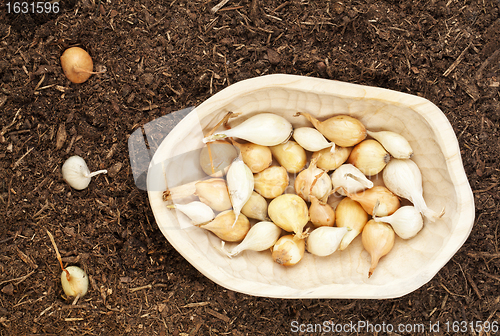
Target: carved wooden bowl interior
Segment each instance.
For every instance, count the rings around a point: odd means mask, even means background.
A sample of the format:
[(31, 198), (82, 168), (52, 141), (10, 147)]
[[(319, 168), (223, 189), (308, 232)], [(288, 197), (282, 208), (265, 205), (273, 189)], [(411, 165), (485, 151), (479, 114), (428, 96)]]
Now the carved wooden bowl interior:
[[(429, 281), (451, 258), (466, 240), (472, 228), (474, 217), (473, 196), (464, 171), (456, 136), (447, 118), (434, 104), (423, 98), (390, 90), (329, 80), (290, 75), (268, 75), (239, 82), (224, 89), (201, 104), (177, 125), (163, 141), (152, 159), (147, 178), (150, 203), (159, 228), (172, 246), (190, 263), (211, 280), (228, 289), (256, 296), (287, 298), (390, 298), (402, 296), (417, 289)], [(231, 259), (223, 255), (217, 249), (221, 241), (210, 232), (191, 225), (187, 217), (167, 207), (161, 196), (166, 188), (205, 178), (198, 163), (199, 150), (204, 146), (201, 138), (229, 111), (243, 114), (229, 123), (233, 126), (252, 115), (261, 112), (271, 112), (286, 117), (295, 127), (312, 125), (302, 117), (292, 117), (298, 111), (307, 112), (322, 120), (337, 114), (347, 114), (357, 118), (371, 131), (390, 130), (403, 135), (410, 143), (414, 151), (413, 159), (422, 171), (424, 196), (429, 207), (438, 212), (445, 206), (445, 215), (433, 223), (424, 220), (424, 228), (416, 237), (407, 241), (397, 238), (393, 250), (382, 259), (371, 278), (367, 277), (371, 257), (362, 247), (360, 236), (345, 250), (326, 257), (317, 257), (307, 253), (296, 266), (286, 268), (274, 262), (269, 251), (260, 252), (246, 251)]]

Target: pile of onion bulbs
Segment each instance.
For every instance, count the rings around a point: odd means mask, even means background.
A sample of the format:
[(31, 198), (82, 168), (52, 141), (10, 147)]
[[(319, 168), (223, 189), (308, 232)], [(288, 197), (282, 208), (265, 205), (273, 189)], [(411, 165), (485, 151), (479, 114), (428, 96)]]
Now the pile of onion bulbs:
[[(163, 194), (168, 207), (177, 209), (189, 218), (192, 224), (210, 231), (221, 239), (221, 252), (231, 258), (245, 250), (270, 251), (270, 257), (277, 263), (284, 266), (293, 266), (302, 260), (306, 252), (322, 258), (347, 248), (359, 235), (364, 248), (370, 254), (371, 262), (368, 277), (372, 275), (380, 259), (392, 250), (396, 236), (409, 240), (423, 228), (424, 220), (433, 221), (443, 215), (428, 208), (423, 198), (422, 179), (419, 168), (411, 159), (413, 152), (409, 143), (402, 135), (386, 130), (367, 130), (359, 120), (347, 115), (336, 115), (321, 121), (307, 113), (298, 113), (292, 117), (303, 123), (308, 121), (311, 126), (294, 128), (288, 120), (276, 114), (264, 112), (245, 117), (236, 127), (228, 128), (227, 121), (236, 115), (230, 112), (203, 139), (205, 146), (200, 153), (200, 164), (207, 178), (168, 190)], [(225, 242), (240, 243), (228, 251)], [(186, 196), (197, 196), (197, 201), (185, 202)]]

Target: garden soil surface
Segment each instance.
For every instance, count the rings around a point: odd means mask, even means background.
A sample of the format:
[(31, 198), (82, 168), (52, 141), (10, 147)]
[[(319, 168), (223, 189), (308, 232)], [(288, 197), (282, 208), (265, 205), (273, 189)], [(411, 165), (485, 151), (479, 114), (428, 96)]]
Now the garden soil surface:
[[(425, 335), (455, 334), (451, 328), (461, 321), (469, 321), (463, 334), (490, 335), (494, 329), (479, 331), (480, 323), (500, 327), (499, 207), (500, 35), (499, 1), (424, 0), (229, 1), (213, 13), (218, 1), (156, 0), (60, 0), (57, 13), (14, 13), (14, 1), (0, 10), (0, 335), (289, 335), (296, 331), (302, 335), (321, 335), (321, 330), (307, 331), (307, 324), (324, 323), (356, 324), (360, 321), (395, 326), (394, 332), (346, 329), (338, 335), (374, 334), (385, 335), (418, 334), (397, 330), (396, 325), (426, 325)], [(228, 290), (205, 277), (170, 245), (159, 230), (148, 201), (147, 192), (136, 187), (129, 158), (128, 138), (139, 127), (171, 112), (198, 105), (222, 89), (241, 80), (274, 73), (296, 74), (380, 87), (421, 96), (436, 104), (448, 118), (458, 138), (465, 171), (474, 194), (475, 219), (471, 234), (462, 247), (427, 284), (402, 297), (382, 300), (314, 299), (280, 299), (256, 297)], [(52, 233), (65, 265), (78, 265), (87, 271), (90, 279), (89, 293), (75, 303), (64, 297), (60, 282), (60, 267), (46, 230)], [(81, 46), (93, 57), (95, 71), (103, 71), (82, 84), (73, 84), (64, 76), (60, 64), (61, 53), (70, 46)], [(78, 192), (62, 181), (61, 166), (70, 155), (83, 156), (91, 170), (108, 169), (108, 174), (94, 177), (88, 188)], [(441, 322), (439, 332), (430, 331), (429, 324)]]

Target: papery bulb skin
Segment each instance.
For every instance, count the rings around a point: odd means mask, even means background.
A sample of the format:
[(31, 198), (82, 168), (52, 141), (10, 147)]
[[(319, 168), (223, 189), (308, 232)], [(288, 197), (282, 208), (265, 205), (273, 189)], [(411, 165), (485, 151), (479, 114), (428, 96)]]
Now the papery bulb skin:
[(324, 226), (333, 227), (335, 223), (335, 212), (329, 204), (319, 201), (314, 195), (310, 195), (311, 203), (309, 208), (310, 220), (314, 226), (319, 227)]
[(342, 195), (346, 196), (344, 190), (350, 193), (355, 193), (363, 190), (368, 189), (373, 187), (373, 182), (366, 177), (360, 170), (353, 165), (348, 163), (345, 163), (335, 170), (333, 172), (330, 176), (332, 182), (333, 190)]
[(93, 67), (93, 62), (91, 57), (88, 52), (81, 48), (77, 47), (72, 47), (67, 49), (66, 49), (60, 58), (62, 68), (65, 75), (71, 82), (79, 84), (85, 82), (92, 75)]
[(330, 178), (326, 172), (316, 166), (316, 160), (312, 159), (308, 168), (300, 172), (296, 178), (294, 184), (295, 192), (306, 201), (310, 203), (310, 195), (314, 195), (320, 200), (322, 200), (328, 196), (332, 190), (332, 183)]
[(369, 215), (373, 215), (375, 206), (378, 202), (377, 212), (374, 214), (377, 216), (387, 216), (392, 214), (400, 207), (400, 203), (399, 198), (395, 195), (390, 190), (383, 186), (375, 186), (373, 187), (354, 194), (347, 193), (347, 196), (353, 200), (358, 202)]
[(347, 197), (339, 202), (335, 210), (336, 222), (336, 227), (346, 227), (348, 231), (343, 238), (340, 245), (339, 250), (345, 250), (350, 244), (362, 231), (364, 227), (368, 221), (369, 217), (367, 213), (359, 203)]

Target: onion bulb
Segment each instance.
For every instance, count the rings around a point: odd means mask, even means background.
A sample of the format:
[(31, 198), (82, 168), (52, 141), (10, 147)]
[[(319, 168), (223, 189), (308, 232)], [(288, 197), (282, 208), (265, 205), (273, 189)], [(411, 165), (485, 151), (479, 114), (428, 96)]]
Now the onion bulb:
[(329, 140), (334, 142), (336, 145), (346, 147), (354, 146), (366, 138), (366, 128), (360, 121), (352, 117), (345, 115), (338, 115), (321, 122), (308, 113), (299, 112), (294, 116), (303, 116), (312, 123), (315, 128)]
[(317, 199), (314, 195), (310, 195), (311, 203), (309, 210), (310, 220), (314, 226), (318, 227), (323, 226), (333, 227), (335, 222), (335, 212), (331, 206), (327, 203), (321, 201)]
[(444, 214), (444, 209), (439, 214), (428, 207), (423, 197), (422, 175), (416, 163), (409, 159), (392, 159), (387, 165), (383, 171), (383, 180), (386, 187), (395, 194), (400, 197), (405, 198), (412, 202), (416, 209), (431, 222), (433, 222)]
[(102, 72), (93, 72), (93, 63), (92, 59), (88, 53), (84, 49), (77, 47), (72, 47), (65, 50), (60, 59), (62, 68), (65, 75), (71, 82), (76, 83), (82, 83), (86, 81), (92, 74), (97, 74)]
[(332, 254), (338, 249), (342, 239), (349, 230), (345, 227), (322, 227), (314, 229), (307, 238), (306, 243), (306, 247), (308, 252), (315, 255), (320, 256), (327, 256)]
[(306, 202), (300, 197), (294, 194), (285, 194), (277, 197), (271, 201), (268, 207), (268, 214), (271, 220), (282, 229), (288, 232), (294, 232), (298, 238), (304, 238), (303, 229), (309, 220), (308, 209)]
[[(381, 216), (385, 216), (393, 214), (400, 206), (400, 202), (398, 197), (391, 192), (390, 190), (383, 186), (375, 186), (373, 187), (362, 191), (357, 193), (351, 194), (346, 191), (346, 195), (353, 200), (358, 202), (368, 214), (372, 215)], [(375, 214), (374, 212), (374, 208), (378, 201), (379, 203)]]
[(272, 166), (254, 175), (254, 190), (264, 197), (270, 199), (275, 198), (282, 194), (288, 186), (289, 182), (289, 176), (285, 168), (280, 166)]
[(375, 221), (373, 220), (368, 221), (363, 229), (362, 236), (362, 242), (364, 249), (371, 255), (371, 265), (368, 273), (368, 277), (371, 277), (380, 259), (391, 251), (394, 245), (395, 237), (395, 232), (389, 224)]
[(86, 272), (82, 269), (76, 266), (68, 266), (62, 271), (61, 276), (61, 282), (65, 295), (69, 297), (82, 297), (86, 294), (88, 290), (89, 280)]
[(305, 251), (305, 240), (294, 235), (285, 235), (278, 240), (273, 247), (272, 256), (273, 260), (279, 264), (285, 266), (291, 266), (295, 265), (303, 258)]
[(335, 152), (331, 152), (330, 148), (325, 148), (319, 151), (314, 152), (312, 155), (312, 159), (317, 158), (317, 167), (322, 169), (326, 171), (334, 170), (336, 169), (346, 162), (352, 150), (352, 147), (344, 147), (336, 146)]
[(237, 157), (230, 166), (227, 175), (226, 180), (228, 191), (232, 206), (237, 218), (240, 213), (242, 208), (249, 199), (254, 189), (254, 177), (251, 171), (245, 163), (238, 157)]
[(415, 236), (423, 227), (423, 219), (421, 215), (414, 206), (403, 206), (397, 210), (393, 214), (389, 216), (379, 217), (374, 216), (373, 219), (377, 222), (382, 222), (390, 224), (395, 232), (400, 238), (405, 239), (409, 239)]
[(230, 129), (215, 133), (204, 138), (203, 142), (209, 142), (230, 137), (240, 138), (259, 145), (266, 146), (274, 146), (289, 140), (293, 130), (291, 123), (284, 118), (276, 114), (270, 113), (261, 113), (255, 115), (244, 121), (240, 124)]
[(409, 159), (413, 155), (413, 151), (408, 141), (401, 135), (397, 133), (389, 131), (372, 132), (367, 130), (367, 134), (380, 142), (384, 148), (388, 151), (390, 155), (397, 159)]
[(216, 211), (222, 211), (229, 210), (232, 206), (227, 187), (226, 181), (221, 178), (211, 178), (211, 179), (199, 181), (195, 183), (195, 194), (201, 202), (207, 204), (211, 208)]
[(102, 173), (107, 173), (107, 170), (101, 170), (91, 173), (84, 159), (79, 156), (75, 155), (66, 160), (62, 167), (62, 175), (64, 180), (72, 187), (77, 190), (82, 190), (88, 187), (92, 177)]
[(378, 141), (372, 139), (368, 139), (361, 142), (354, 147), (347, 161), (348, 163), (352, 164), (356, 167), (367, 176), (372, 176), (378, 174), (386, 165), (390, 159), (390, 155)]
[(236, 218), (235, 214), (233, 210), (228, 210), (218, 214), (212, 221), (199, 227), (210, 231), (218, 237), (223, 240), (229, 242), (238, 242), (242, 241), (250, 229), (250, 224), (248, 219), (245, 215), (241, 214)]
[(201, 149), (199, 159), (202, 170), (208, 175), (214, 177), (221, 177), (225, 175), (232, 161), (238, 156), (238, 152), (234, 146), (228, 142), (224, 141), (216, 141), (208, 144)]
[(214, 212), (210, 206), (206, 204), (199, 201), (194, 201), (187, 204), (175, 204), (167, 205), (167, 208), (172, 209), (176, 209), (188, 217), (193, 225), (198, 225), (205, 224), (213, 220), (215, 216)]
[(305, 149), (312, 152), (315, 152), (328, 147), (331, 152), (333, 152), (336, 150), (335, 143), (327, 141), (323, 135), (316, 129), (311, 127), (300, 127), (295, 129), (293, 133), (293, 137), (298, 144)]
[(269, 147), (256, 144), (250, 142), (248, 143), (240, 143), (233, 141), (232, 143), (240, 150), (241, 156), (243, 161), (250, 169), (253, 173), (257, 173), (267, 168), (271, 165), (272, 161), (272, 155), (271, 151)]
[(296, 178), (294, 184), (295, 192), (306, 201), (310, 202), (310, 195), (314, 195), (320, 200), (326, 199), (332, 191), (332, 182), (330, 178), (326, 172), (316, 166), (317, 159), (312, 159), (308, 168), (300, 172)]
[(284, 167), (289, 173), (297, 173), (301, 171), (305, 166), (307, 162), (307, 155), (305, 150), (298, 144), (295, 141), (290, 140), (278, 145), (270, 147), (272, 154), (276, 159), (280, 165)]
[(224, 248), (224, 241), (222, 246), (223, 250), (230, 258), (237, 255), (245, 250), (262, 251), (266, 250), (272, 247), (276, 242), (279, 238), (281, 234), (281, 229), (273, 223), (268, 221), (261, 221), (252, 226), (245, 237), (241, 243), (231, 250), (231, 252), (227, 252)]
[(362, 190), (373, 187), (373, 182), (368, 179), (361, 171), (351, 164), (346, 163), (342, 165), (334, 171), (331, 175), (333, 190), (344, 196), (345, 196), (344, 190), (350, 193), (355, 193)]
[(349, 244), (361, 233), (364, 227), (368, 220), (368, 215), (358, 202), (354, 201), (347, 197), (340, 201), (335, 210), (336, 222), (336, 227), (345, 227), (349, 229), (343, 238), (339, 249), (342, 250), (346, 249)]
[(250, 218), (259, 219), (257, 220), (265, 221), (267, 217), (267, 209), (268, 205), (266, 199), (257, 192), (253, 191), (252, 194), (241, 210), (241, 213)]

